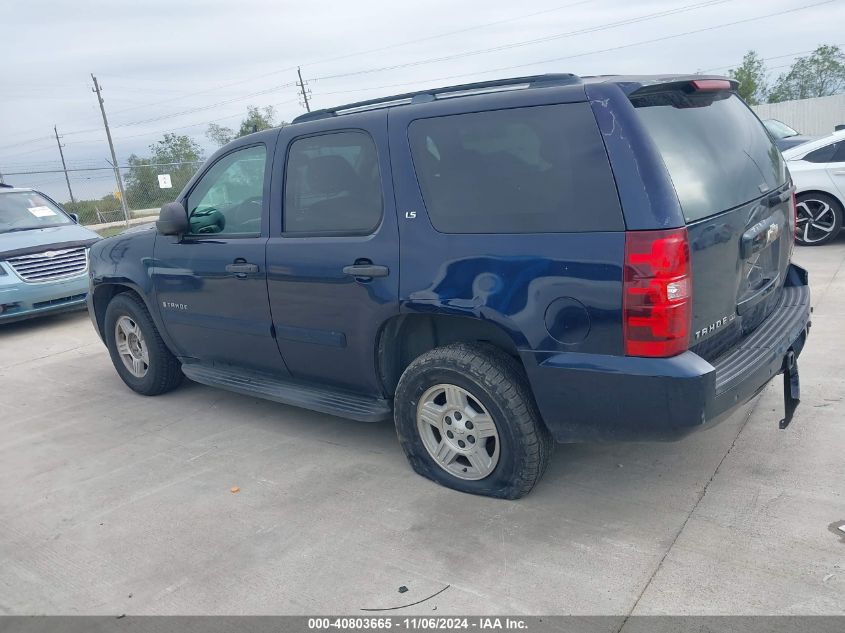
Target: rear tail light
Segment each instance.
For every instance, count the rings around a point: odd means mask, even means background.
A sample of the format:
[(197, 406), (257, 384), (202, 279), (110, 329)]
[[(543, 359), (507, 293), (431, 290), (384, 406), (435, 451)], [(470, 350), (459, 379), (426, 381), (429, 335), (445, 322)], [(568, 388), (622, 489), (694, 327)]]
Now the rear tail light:
[(626, 233), (624, 279), (623, 317), (625, 352), (628, 356), (670, 357), (688, 350), (692, 316), (692, 285), (688, 237), (686, 228), (658, 231), (630, 231)]

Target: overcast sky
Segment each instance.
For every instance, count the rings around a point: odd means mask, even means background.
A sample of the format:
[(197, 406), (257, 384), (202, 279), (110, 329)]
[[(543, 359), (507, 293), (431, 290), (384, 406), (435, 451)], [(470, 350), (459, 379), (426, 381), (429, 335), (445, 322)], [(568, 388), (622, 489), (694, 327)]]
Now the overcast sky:
[[(170, 131), (192, 136), (207, 149), (213, 149), (203, 134), (209, 121), (236, 127), (249, 105), (274, 105), (282, 119), (289, 120), (304, 111), (293, 83), (300, 64), (316, 108), (421, 88), (494, 78), (553, 72), (584, 74), (725, 71), (753, 47), (777, 75), (794, 57), (823, 43), (845, 45), (845, 0), (595, 0), (478, 1), (418, 0), (414, 2), (375, 0), (306, 2), (281, 0), (137, 1), (79, 0), (72, 2), (3, 0), (0, 27), (0, 173), (60, 167), (52, 126), (56, 123), (62, 136), (69, 166), (104, 166), (108, 151), (90, 76), (93, 71), (100, 80), (120, 163), (131, 153), (145, 154), (148, 145)], [(49, 189), (63, 180), (61, 174), (5, 178), (10, 182)]]

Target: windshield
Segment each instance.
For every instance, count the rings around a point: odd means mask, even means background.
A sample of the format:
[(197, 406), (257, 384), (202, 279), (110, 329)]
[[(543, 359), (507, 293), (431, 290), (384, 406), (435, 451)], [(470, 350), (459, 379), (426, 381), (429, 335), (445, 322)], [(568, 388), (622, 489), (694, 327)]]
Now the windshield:
[(0, 194), (0, 233), (30, 230), (62, 225), (72, 224), (72, 220), (65, 214), (52, 202), (37, 192), (29, 191), (22, 192), (12, 192)]
[(632, 103), (661, 154), (674, 186), (687, 222), (692, 222), (752, 201), (784, 184), (787, 176), (785, 162), (771, 138), (754, 114), (737, 96), (729, 92), (711, 93), (686, 93), (679, 90), (632, 97)]
[(781, 121), (774, 119), (769, 119), (762, 122), (775, 139), (781, 139), (799, 135), (798, 132)]

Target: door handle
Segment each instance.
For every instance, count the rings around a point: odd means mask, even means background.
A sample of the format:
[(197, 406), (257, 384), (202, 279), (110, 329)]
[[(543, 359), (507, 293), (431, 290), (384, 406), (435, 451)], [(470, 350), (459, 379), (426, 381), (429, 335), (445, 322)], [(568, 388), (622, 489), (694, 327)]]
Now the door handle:
[(369, 263), (366, 264), (362, 263), (353, 265), (346, 266), (342, 269), (344, 274), (358, 278), (366, 278), (385, 277), (389, 275), (389, 268), (386, 266), (376, 265)]
[(253, 273), (257, 273), (259, 269), (258, 265), (246, 262), (240, 259), (225, 267), (226, 272), (232, 273), (239, 278), (245, 278), (247, 274)]
[(833, 172), (834, 175), (843, 176), (845, 176), (845, 170), (838, 170)]

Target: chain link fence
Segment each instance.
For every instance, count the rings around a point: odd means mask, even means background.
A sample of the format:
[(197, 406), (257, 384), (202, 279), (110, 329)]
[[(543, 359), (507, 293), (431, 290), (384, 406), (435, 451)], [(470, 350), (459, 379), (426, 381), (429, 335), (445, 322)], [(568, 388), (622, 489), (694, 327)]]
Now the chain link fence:
[[(87, 225), (123, 221), (124, 213), (113, 167), (68, 167), (67, 172), (61, 169), (40, 169), (28, 171), (4, 172), (5, 183), (18, 187), (36, 189), (62, 204), (67, 212), (78, 214), (81, 223)], [(119, 168), (130, 218), (156, 214), (162, 205), (173, 200), (203, 163), (193, 162), (130, 165)]]

